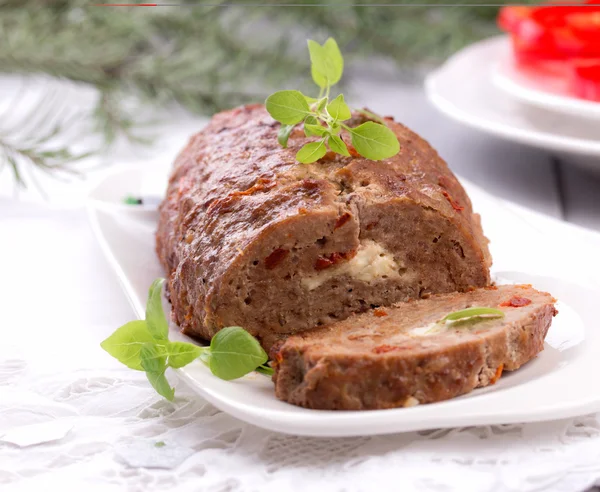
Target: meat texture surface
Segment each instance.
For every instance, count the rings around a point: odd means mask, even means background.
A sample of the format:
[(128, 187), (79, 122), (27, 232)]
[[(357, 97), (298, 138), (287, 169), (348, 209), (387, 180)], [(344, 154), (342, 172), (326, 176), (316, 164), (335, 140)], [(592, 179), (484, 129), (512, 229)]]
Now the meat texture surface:
[[(409, 406), (446, 400), (496, 382), (503, 372), (517, 369), (543, 350), (544, 338), (557, 312), (551, 295), (534, 289), (528, 285), (481, 288), (471, 292), (435, 295), (428, 299), (403, 303), (387, 308), (379, 308), (304, 334), (290, 337), (272, 348), (276, 371), (274, 377), (277, 397), (290, 403), (314, 409), (349, 410), (378, 409)], [(476, 306), (497, 308), (505, 313), (504, 318), (488, 319), (473, 319), (451, 324), (439, 322), (449, 313)]]
[[(261, 105), (251, 105), (216, 114), (206, 128), (192, 138), (176, 160), (160, 215), (157, 236), (157, 253), (168, 275), (168, 288), (174, 319), (185, 333), (209, 339), (222, 327), (239, 324), (259, 339), (266, 349), (291, 334), (328, 324), (375, 306), (387, 306), (400, 301), (426, 297), (433, 293), (461, 291), (488, 285), (491, 260), (478, 217), (461, 185), (432, 147), (412, 131), (388, 118), (383, 121), (396, 133), (402, 150), (396, 156), (382, 161), (371, 161), (355, 154), (350, 158), (331, 153), (312, 165), (298, 164), (294, 154), (309, 140), (300, 126), (291, 134), (287, 148), (282, 148), (276, 139), (279, 126)], [(355, 113), (351, 127), (367, 120)], [(350, 144), (347, 133), (341, 136)]]

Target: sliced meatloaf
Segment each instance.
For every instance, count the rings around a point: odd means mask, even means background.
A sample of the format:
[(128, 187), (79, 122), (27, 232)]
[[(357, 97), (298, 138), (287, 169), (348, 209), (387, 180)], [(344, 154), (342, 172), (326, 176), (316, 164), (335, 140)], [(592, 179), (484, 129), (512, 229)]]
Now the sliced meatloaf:
[[(552, 296), (526, 285), (483, 288), (467, 293), (436, 295), (429, 299), (403, 303), (361, 314), (302, 335), (293, 336), (272, 350), (276, 371), (274, 377), (277, 397), (290, 403), (313, 409), (349, 410), (378, 409), (408, 406), (445, 400), (494, 383), (504, 370), (513, 371), (536, 356), (543, 348), (544, 339), (556, 312)], [(480, 320), (474, 319), (452, 324), (439, 323), (447, 314), (473, 306), (500, 308), (505, 314), (504, 318)]]
[[(490, 257), (480, 221), (461, 185), (431, 146), (407, 128), (386, 117), (385, 122), (396, 133), (401, 145), (400, 154), (377, 163), (358, 156), (351, 157), (329, 154), (315, 164), (305, 165), (295, 161), (295, 154), (308, 140), (300, 127), (292, 134), (287, 148), (282, 148), (276, 139), (280, 125), (271, 118), (262, 105), (251, 105), (216, 114), (204, 130), (195, 135), (177, 158), (162, 205), (157, 234), (157, 252), (167, 272), (174, 318), (185, 333), (209, 339), (223, 326), (242, 325), (268, 348), (279, 338), (338, 320), (360, 311), (434, 293), (458, 291), (489, 284)], [(366, 118), (355, 115), (351, 125), (362, 123)]]

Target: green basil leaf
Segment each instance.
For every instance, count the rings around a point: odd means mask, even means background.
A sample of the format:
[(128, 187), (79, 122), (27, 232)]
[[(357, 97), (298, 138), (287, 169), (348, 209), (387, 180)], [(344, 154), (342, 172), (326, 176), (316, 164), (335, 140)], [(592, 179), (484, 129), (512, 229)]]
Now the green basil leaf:
[(330, 85), (332, 86), (339, 82), (343, 74), (344, 64), (343, 57), (335, 39), (329, 37), (323, 46), (328, 57), (329, 61), (331, 65), (331, 69), (332, 76), (329, 81)]
[(311, 62), (311, 73), (314, 81), (319, 87), (324, 88), (335, 85), (342, 78), (344, 64), (342, 55), (337, 44), (333, 38), (329, 38), (322, 47), (319, 43), (312, 40), (308, 40), (308, 46)]
[(270, 367), (265, 365), (261, 365), (256, 368), (256, 372), (263, 374), (267, 376), (271, 376), (275, 373), (274, 369)]
[(209, 366), (213, 374), (218, 377), (225, 380), (230, 380), (239, 378), (254, 370), (268, 360), (268, 356), (257, 340), (242, 328), (233, 326), (222, 329), (213, 336), (210, 346), (211, 351), (211, 355), (209, 359)]
[(309, 124), (305, 123), (304, 126), (305, 135), (309, 137), (312, 136), (324, 136), (328, 134), (329, 133), (328, 129), (320, 125), (316, 124)]
[(281, 125), (281, 126), (278, 132), (278, 142), (283, 148), (287, 148), (287, 145), (289, 137), (291, 133), (295, 126), (296, 125)]
[(277, 91), (267, 98), (265, 102), (266, 108), (270, 115), (276, 120), (287, 125), (294, 125), (302, 121), (310, 112), (309, 107), (304, 95), (301, 92), (293, 90)]
[(163, 372), (146, 372), (146, 376), (148, 380), (153, 387), (158, 393), (169, 401), (173, 401), (174, 395), (175, 390), (170, 385)]
[(384, 119), (374, 113), (371, 112), (363, 108), (355, 108), (355, 112), (356, 111), (368, 117), (369, 118), (374, 120), (382, 124), (386, 124), (385, 123)]
[(318, 120), (315, 116), (311, 115), (310, 115), (305, 118), (304, 123), (305, 124), (317, 125), (318, 124)]
[(327, 73), (327, 55), (323, 47), (318, 42), (311, 40), (307, 41), (311, 63), (311, 75), (316, 85), (323, 89), (329, 85)]
[(146, 321), (148, 329), (152, 336), (157, 340), (168, 340), (168, 322), (164, 313), (162, 305), (162, 290), (165, 279), (163, 278), (157, 278), (152, 284), (149, 291), (146, 308)]
[(142, 368), (147, 372), (157, 372), (164, 371), (167, 366), (166, 362), (167, 358), (166, 348), (151, 342), (148, 342), (143, 345), (140, 351), (140, 356)]
[(206, 347), (201, 347), (194, 344), (182, 342), (171, 342), (165, 347), (168, 355), (168, 366), (175, 368), (180, 368), (190, 363), (194, 360), (199, 357), (202, 352), (209, 349)]
[(328, 139), (328, 143), (329, 147), (333, 152), (346, 156), (350, 156), (350, 154), (345, 143), (339, 136), (335, 135), (331, 135)]
[(208, 347), (207, 350), (201, 352), (199, 358), (199, 360), (205, 364), (206, 365), (210, 367), (210, 360), (211, 356), (210, 347)]
[(146, 343), (142, 347), (140, 352), (141, 364), (146, 372), (147, 379), (159, 394), (171, 402), (174, 397), (174, 390), (169, 384), (164, 374), (167, 366), (166, 362), (165, 347), (150, 343)]
[(364, 123), (357, 127), (349, 129), (352, 139), (352, 144), (359, 154), (371, 160), (382, 160), (396, 155), (399, 151), (399, 142), (395, 134), (387, 127), (383, 125), (369, 121)]
[(317, 102), (319, 100), (316, 98), (314, 98), (304, 95), (304, 97), (307, 103), (310, 105)]
[(466, 309), (460, 310), (449, 314), (442, 319), (441, 322), (459, 322), (474, 318), (501, 318), (505, 316), (504, 310), (486, 307), (471, 307)]
[(324, 141), (317, 142), (311, 142), (306, 144), (300, 149), (296, 155), (297, 160), (302, 163), (310, 163), (314, 162), (318, 160), (324, 156), (326, 152), (326, 147)]
[(112, 356), (128, 367), (135, 370), (144, 370), (141, 364), (140, 352), (145, 343), (154, 343), (154, 339), (148, 329), (145, 321), (141, 320), (136, 320), (125, 324), (118, 329), (110, 336), (101, 343), (101, 347)]
[(327, 109), (328, 114), (336, 121), (343, 121), (351, 118), (351, 113), (350, 109), (345, 102), (343, 94), (339, 94), (331, 103), (328, 104)]

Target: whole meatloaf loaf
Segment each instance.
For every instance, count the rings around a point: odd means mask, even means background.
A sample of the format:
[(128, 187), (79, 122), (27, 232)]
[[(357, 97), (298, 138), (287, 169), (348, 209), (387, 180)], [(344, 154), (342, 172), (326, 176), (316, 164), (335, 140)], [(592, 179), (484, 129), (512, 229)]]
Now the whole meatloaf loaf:
[[(542, 351), (546, 334), (557, 311), (554, 307), (555, 299), (549, 294), (538, 291), (527, 285), (479, 289), (472, 292), (436, 295), (428, 299), (399, 304), (389, 308), (380, 308), (301, 335), (293, 336), (272, 349), (276, 372), (274, 376), (276, 395), (287, 402), (314, 409), (349, 410), (378, 409), (408, 406), (445, 400), (468, 392), (475, 388), (495, 383), (504, 370), (514, 371)], [(448, 314), (473, 306), (497, 308), (504, 312), (504, 318), (470, 319), (450, 324), (440, 322)]]
[[(157, 253), (168, 274), (168, 286), (174, 319), (185, 333), (209, 339), (222, 327), (239, 324), (259, 339), (266, 349), (282, 337), (342, 319), (375, 306), (386, 306), (399, 301), (488, 285), (491, 260), (479, 221), (463, 188), (433, 148), (413, 132), (389, 118), (384, 120), (400, 140), (400, 153), (380, 162), (357, 156), (351, 147), (352, 158), (330, 153), (310, 166), (296, 162), (295, 153), (308, 141), (301, 127), (293, 132), (285, 149), (276, 140), (280, 124), (273, 120), (262, 105), (250, 105), (216, 114), (205, 128), (194, 136), (177, 158), (162, 205), (157, 234)], [(368, 119), (354, 114), (351, 127)]]

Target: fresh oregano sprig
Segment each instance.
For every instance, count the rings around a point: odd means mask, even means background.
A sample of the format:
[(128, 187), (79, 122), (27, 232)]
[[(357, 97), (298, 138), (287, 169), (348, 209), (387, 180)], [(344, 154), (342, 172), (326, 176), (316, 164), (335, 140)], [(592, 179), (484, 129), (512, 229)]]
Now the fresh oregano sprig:
[(328, 149), (338, 154), (346, 156), (351, 155), (345, 142), (341, 137), (342, 129), (350, 133), (352, 145), (358, 154), (372, 160), (382, 160), (393, 156), (399, 152), (399, 143), (395, 134), (384, 124), (369, 121), (353, 128), (344, 123), (352, 117), (351, 111), (341, 93), (330, 101), (330, 90), (342, 77), (344, 65), (343, 57), (334, 38), (330, 38), (322, 45), (312, 40), (307, 40), (311, 63), (312, 80), (320, 87), (318, 98), (309, 97), (296, 90), (278, 91), (267, 98), (265, 102), (266, 108), (272, 117), (282, 124), (278, 134), (278, 142), (285, 148), (293, 128), (300, 123), (304, 122), (304, 132), (307, 137), (318, 137), (317, 141), (307, 143), (296, 153), (296, 159), (302, 163), (312, 163), (323, 157)]
[(131, 369), (145, 371), (149, 381), (158, 393), (170, 401), (174, 399), (174, 390), (166, 379), (165, 372), (168, 367), (179, 368), (187, 365), (198, 358), (207, 365), (215, 376), (227, 380), (237, 379), (255, 370), (263, 374), (272, 375), (274, 370), (266, 365), (268, 356), (257, 340), (241, 327), (234, 326), (223, 328), (212, 339), (209, 347), (203, 347), (190, 343), (168, 341), (168, 323), (162, 307), (162, 289), (165, 279), (160, 278), (154, 281), (149, 290), (145, 320), (132, 321), (122, 326), (101, 343), (101, 347), (111, 355)]

